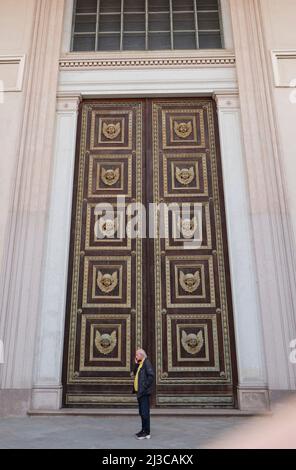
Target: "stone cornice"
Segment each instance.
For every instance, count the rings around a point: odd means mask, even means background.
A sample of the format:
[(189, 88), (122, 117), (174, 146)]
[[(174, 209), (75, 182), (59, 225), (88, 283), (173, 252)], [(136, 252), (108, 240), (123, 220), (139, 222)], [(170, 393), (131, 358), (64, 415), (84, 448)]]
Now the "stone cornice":
[(236, 60), (233, 51), (225, 50), (219, 51), (192, 51), (184, 53), (175, 51), (162, 53), (158, 52), (152, 53), (153, 52), (135, 53), (111, 53), (107, 54), (97, 53), (70, 53), (63, 55), (60, 59), (60, 70), (89, 70), (117, 68), (153, 68), (188, 67), (231, 66), (235, 66)]

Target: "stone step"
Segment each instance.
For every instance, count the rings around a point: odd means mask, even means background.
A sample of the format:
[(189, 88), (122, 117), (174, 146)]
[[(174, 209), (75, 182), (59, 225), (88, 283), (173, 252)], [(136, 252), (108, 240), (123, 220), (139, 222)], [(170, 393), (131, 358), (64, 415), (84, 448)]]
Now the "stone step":
[[(155, 408), (150, 409), (152, 416), (176, 416), (186, 417), (209, 416), (215, 417), (222, 416), (236, 416), (240, 417), (245, 416), (260, 416), (272, 415), (271, 411), (246, 411), (235, 409), (207, 409), (177, 408), (173, 409), (169, 408), (163, 408), (161, 409)], [(98, 409), (78, 408), (80, 409), (72, 408), (63, 408), (59, 410), (28, 410), (28, 416), (86, 416), (95, 417), (102, 416), (100, 417), (117, 416), (138, 416), (138, 409), (134, 408), (110, 408)]]

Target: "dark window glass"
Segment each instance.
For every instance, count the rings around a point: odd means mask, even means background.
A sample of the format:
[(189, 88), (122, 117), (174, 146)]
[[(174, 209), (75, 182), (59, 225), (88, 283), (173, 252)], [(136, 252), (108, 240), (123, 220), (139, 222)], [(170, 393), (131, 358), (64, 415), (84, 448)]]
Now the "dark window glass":
[(195, 33), (174, 33), (174, 49), (195, 49), (196, 47), (196, 38)]
[(100, 13), (120, 13), (121, 9), (121, 0), (100, 0)]
[(125, 0), (124, 5), (124, 11), (127, 12), (145, 12), (145, 0), (136, 0), (138, 1), (130, 0)]
[(203, 49), (212, 49), (221, 48), (221, 37), (219, 33), (215, 33), (205, 32), (204, 33), (200, 33), (199, 38), (199, 47)]
[(141, 31), (145, 32), (145, 15), (143, 14), (125, 14), (124, 17), (124, 31)]
[(170, 18), (169, 14), (165, 13), (161, 13), (157, 14), (150, 14), (149, 17), (149, 30), (150, 32), (155, 31), (170, 31)]
[(180, 14), (176, 13), (174, 15), (174, 29), (175, 31), (180, 30), (195, 30), (195, 22), (194, 15), (186, 13), (187, 14), (179, 13)]
[(120, 35), (118, 34), (110, 34), (106, 35), (99, 35), (98, 40), (98, 50), (100, 51), (104, 51), (119, 50), (120, 46)]
[(87, 36), (79, 35), (74, 38), (73, 47), (73, 51), (93, 51), (95, 48), (95, 35), (91, 36)]
[(173, 10), (176, 11), (194, 11), (193, 0), (173, 0), (172, 2)]
[(97, 0), (77, 0), (76, 3), (76, 12), (77, 14), (84, 13), (96, 13), (97, 9)]
[(126, 50), (141, 50), (145, 49), (145, 35), (141, 34), (125, 34), (123, 38), (123, 49)]
[(121, 22), (120, 15), (116, 14), (112, 15), (100, 16), (99, 27), (99, 32), (119, 32), (120, 34)]
[(159, 50), (170, 49), (171, 47), (171, 42), (170, 33), (151, 33), (149, 36), (149, 49), (152, 50)]
[(76, 17), (75, 28), (75, 32), (96, 32), (96, 15), (81, 15), (77, 16)]

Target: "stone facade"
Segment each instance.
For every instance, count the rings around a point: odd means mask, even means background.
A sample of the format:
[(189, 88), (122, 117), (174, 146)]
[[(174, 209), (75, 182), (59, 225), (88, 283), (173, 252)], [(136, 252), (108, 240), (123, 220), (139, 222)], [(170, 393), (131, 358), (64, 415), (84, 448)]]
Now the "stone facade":
[(222, 5), (227, 49), (219, 51), (153, 53), (69, 54), (73, 0), (29, 0), (25, 2), (0, 0), (0, 105), (0, 137), (2, 150), (0, 161), (1, 188), (0, 211), (0, 339), (4, 344), (4, 364), (0, 365), (0, 414), (23, 414), (29, 409), (58, 409), (61, 405), (61, 371), (71, 203), (78, 104), (83, 97), (160, 96), (212, 95), (217, 99), (229, 243), (239, 380), (238, 395), (240, 409), (262, 410), (268, 406), (268, 390), (296, 390), (296, 366), (289, 361), (290, 343), (296, 337), (295, 302), (295, 250), (296, 198), (294, 178), (296, 145), (294, 135), (296, 113), (295, 94), (291, 85), (296, 75), (295, 31), (293, 21), (296, 15), (296, 3), (292, 0), (223, 0)]

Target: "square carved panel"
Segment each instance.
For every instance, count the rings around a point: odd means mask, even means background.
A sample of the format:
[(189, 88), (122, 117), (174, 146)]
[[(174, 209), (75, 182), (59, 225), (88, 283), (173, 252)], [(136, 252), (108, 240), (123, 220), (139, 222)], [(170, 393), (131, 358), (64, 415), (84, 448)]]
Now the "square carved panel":
[(196, 154), (171, 154), (163, 155), (163, 180), (164, 178), (163, 193), (164, 197), (187, 197), (208, 196), (207, 160), (206, 154), (202, 153)]
[(204, 307), (215, 307), (215, 287), (213, 263), (212, 256), (206, 255), (199, 256), (167, 256), (166, 261), (167, 302), (167, 307), (191, 308)]
[(162, 111), (162, 139), (163, 149), (194, 148), (206, 148), (205, 133), (204, 109), (166, 109)]
[(209, 314), (200, 314), (184, 315), (167, 315), (167, 338), (168, 372), (176, 372), (193, 371), (198, 372), (209, 371), (216, 372), (220, 371), (219, 354), (219, 350), (217, 340), (217, 317)]
[(126, 226), (131, 217), (126, 214), (126, 204), (121, 205), (108, 203), (108, 205), (104, 204), (88, 203), (86, 210), (86, 228), (85, 249), (88, 250), (131, 250), (131, 237), (126, 235)]
[(88, 197), (94, 197), (107, 198), (121, 196), (132, 197), (132, 155), (106, 155), (102, 156), (90, 155), (89, 162), (88, 193)]
[(170, 210), (165, 213), (165, 217), (167, 229), (167, 236), (165, 239), (165, 248), (169, 250), (181, 248), (190, 249), (212, 249), (211, 223), (210, 218), (210, 209), (208, 201), (203, 203), (186, 203), (174, 205), (170, 204)]
[(133, 117), (132, 113), (125, 110), (107, 110), (101, 109), (101, 110), (92, 111), (91, 122), (90, 150), (127, 150), (132, 150), (132, 131)]
[(131, 304), (131, 259), (129, 256), (123, 257), (109, 256), (103, 257), (89, 256), (85, 256), (84, 263), (83, 294), (83, 307), (124, 307), (128, 308)]
[(86, 314), (82, 315), (81, 323), (80, 362), (79, 369), (81, 372), (86, 371), (128, 371), (130, 367), (131, 349), (130, 339), (131, 331), (131, 323), (129, 315), (116, 315), (109, 313), (104, 314)]

